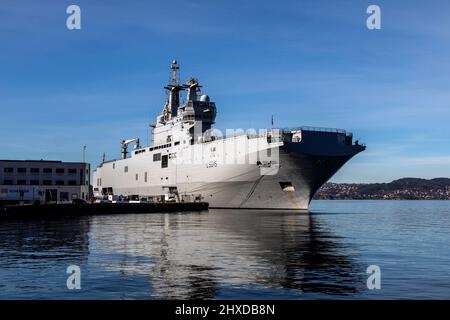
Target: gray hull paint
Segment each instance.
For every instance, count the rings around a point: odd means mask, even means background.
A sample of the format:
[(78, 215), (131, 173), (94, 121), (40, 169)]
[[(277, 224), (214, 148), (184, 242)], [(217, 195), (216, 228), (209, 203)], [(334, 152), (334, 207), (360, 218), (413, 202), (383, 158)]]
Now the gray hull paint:
[[(324, 183), (336, 173), (343, 164), (350, 159), (347, 157), (313, 157), (302, 155), (295, 155), (284, 153), (280, 154), (281, 165), (278, 174), (273, 176), (263, 176), (255, 182), (226, 182), (206, 184), (200, 189), (196, 189), (195, 192), (200, 192), (204, 197), (205, 201), (209, 202), (211, 208), (234, 208), (257, 209), (286, 209), (307, 210), (310, 202), (315, 193), (320, 187)], [(291, 182), (296, 191), (283, 191), (280, 182)], [(323, 165), (318, 165), (316, 161), (322, 161)]]
[[(209, 202), (211, 208), (273, 209), (294, 210), (308, 210), (311, 199), (318, 189), (327, 181), (349, 160), (358, 153), (364, 150), (364, 146), (338, 144), (336, 138), (336, 134), (317, 135), (313, 133), (304, 137), (310, 141), (295, 143), (287, 142), (280, 150), (280, 168), (276, 175), (261, 176), (258, 180), (250, 182), (224, 182), (204, 184), (191, 192), (200, 192), (204, 197), (205, 201)], [(290, 182), (293, 186), (295, 191), (283, 191), (280, 182)]]
[[(320, 132), (303, 130), (301, 141), (297, 142), (284, 141), (279, 150), (279, 165), (278, 172), (274, 175), (261, 175), (259, 167), (255, 164), (211, 169), (212, 170), (219, 170), (224, 173), (209, 180), (207, 176), (202, 177), (203, 167), (184, 169), (180, 167), (177, 171), (178, 178), (168, 179), (168, 184), (176, 186), (180, 194), (201, 194), (204, 201), (208, 202), (211, 208), (267, 209), (288, 210), (307, 210), (310, 202), (317, 190), (327, 181), (352, 157), (366, 148), (364, 146), (356, 145), (349, 141), (344, 140), (345, 136), (335, 132)], [(132, 195), (152, 195), (157, 196), (168, 192), (160, 185), (154, 185), (147, 189), (136, 185), (123, 183), (122, 179), (118, 179), (115, 184), (110, 185), (117, 194)], [(194, 180), (188, 183), (179, 179), (191, 172), (196, 175)], [(282, 185), (291, 187), (283, 189)], [(105, 175), (112, 175), (110, 171)], [(170, 184), (171, 179), (175, 182)]]

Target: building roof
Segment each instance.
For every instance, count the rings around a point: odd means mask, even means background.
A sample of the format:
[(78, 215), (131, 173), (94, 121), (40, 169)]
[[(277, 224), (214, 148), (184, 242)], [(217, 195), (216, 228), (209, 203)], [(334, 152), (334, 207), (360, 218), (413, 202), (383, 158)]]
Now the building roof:
[(42, 160), (44, 159), (38, 160), (10, 160), (0, 159), (0, 162), (10, 162), (33, 163), (62, 163), (81, 164), (88, 164), (85, 162), (64, 162), (60, 160)]

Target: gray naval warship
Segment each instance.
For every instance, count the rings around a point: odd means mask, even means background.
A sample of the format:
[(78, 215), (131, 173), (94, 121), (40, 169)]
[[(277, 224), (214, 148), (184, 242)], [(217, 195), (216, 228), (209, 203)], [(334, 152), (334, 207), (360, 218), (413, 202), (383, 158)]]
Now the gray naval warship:
[[(340, 129), (304, 127), (285, 129), (249, 130), (224, 136), (213, 127), (217, 112), (215, 103), (211, 101), (209, 96), (203, 93), (197, 79), (191, 77), (186, 83), (180, 83), (178, 74), (179, 66), (175, 59), (171, 65), (171, 81), (165, 88), (169, 96), (161, 112), (156, 118), (156, 122), (150, 125), (152, 129), (152, 143), (141, 147), (139, 138), (128, 139), (121, 142), (121, 158), (109, 160), (104, 159), (94, 172), (94, 197), (124, 197), (138, 201), (190, 201), (198, 199), (208, 202), (211, 208), (272, 209), (293, 209), (308, 210), (311, 199), (318, 189), (327, 181), (351, 158), (365, 149), (365, 145), (353, 141), (353, 134)], [(187, 91), (184, 103), (180, 103), (180, 96), (183, 91)], [(134, 144), (132, 151), (128, 151), (129, 144)]]

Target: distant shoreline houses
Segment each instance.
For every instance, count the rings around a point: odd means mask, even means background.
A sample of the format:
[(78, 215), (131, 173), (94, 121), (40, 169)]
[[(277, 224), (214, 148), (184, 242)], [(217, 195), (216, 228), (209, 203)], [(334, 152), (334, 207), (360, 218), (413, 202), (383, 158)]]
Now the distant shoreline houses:
[(387, 183), (354, 184), (340, 183), (327, 183), (320, 188), (313, 199), (334, 200), (332, 199), (341, 200), (450, 200), (450, 178), (438, 178), (429, 180), (413, 178), (404, 178)]

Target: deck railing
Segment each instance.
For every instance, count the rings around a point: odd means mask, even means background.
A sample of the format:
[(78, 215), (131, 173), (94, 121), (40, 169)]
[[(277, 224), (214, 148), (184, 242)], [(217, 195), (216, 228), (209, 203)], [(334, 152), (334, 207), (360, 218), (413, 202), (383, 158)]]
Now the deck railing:
[(284, 132), (287, 131), (293, 131), (298, 130), (309, 131), (322, 132), (341, 133), (345, 134), (347, 133), (345, 130), (336, 128), (317, 127), (307, 126), (300, 126), (302, 127), (286, 128), (280, 128), (280, 130)]

